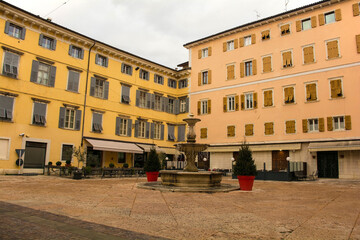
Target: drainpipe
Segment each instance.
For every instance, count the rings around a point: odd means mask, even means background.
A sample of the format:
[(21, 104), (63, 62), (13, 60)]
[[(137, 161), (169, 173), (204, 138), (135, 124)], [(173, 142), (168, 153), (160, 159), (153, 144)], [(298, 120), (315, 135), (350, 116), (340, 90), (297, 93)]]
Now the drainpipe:
[(84, 99), (83, 110), (82, 125), (81, 142), (81, 148), (83, 145), (84, 127), (85, 119), (86, 103), (87, 99), (87, 95), (88, 83), (89, 73), (90, 57), (91, 51), (94, 46), (95, 46), (96, 42), (95, 41), (91, 47), (90, 47), (88, 55), (87, 73), (86, 76), (85, 94)]

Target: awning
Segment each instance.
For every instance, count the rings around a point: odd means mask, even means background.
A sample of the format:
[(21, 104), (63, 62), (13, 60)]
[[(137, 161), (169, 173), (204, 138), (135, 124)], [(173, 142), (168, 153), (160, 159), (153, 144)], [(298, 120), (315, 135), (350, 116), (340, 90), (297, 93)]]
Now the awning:
[(180, 155), (180, 153), (177, 149), (173, 148), (167, 148), (161, 147), (161, 149), (160, 147), (161, 151), (165, 153), (165, 154), (174, 155)]
[(328, 142), (314, 143), (310, 143), (308, 148), (310, 152), (325, 151), (345, 151), (356, 150), (360, 150), (360, 141), (339, 141), (337, 142)]
[(143, 150), (137, 146), (133, 143), (129, 143), (112, 141), (108, 141), (91, 139), (86, 139), (93, 147), (94, 150), (108, 151), (112, 152), (116, 152), (135, 153), (143, 153)]
[(151, 148), (154, 147), (155, 147), (156, 151), (156, 152), (160, 153), (158, 152), (162, 152), (162, 149), (161, 149), (156, 145), (138, 144), (136, 144), (137, 146), (145, 150), (143, 151), (146, 152), (150, 152)]
[[(301, 143), (296, 143), (294, 144), (279, 144), (259, 145), (251, 145), (249, 146), (250, 150), (255, 152), (260, 151), (271, 151), (290, 150), (300, 150), (301, 148)], [(213, 146), (209, 147), (204, 151), (207, 152), (235, 152), (239, 151), (240, 147), (240, 145), (236, 146)]]

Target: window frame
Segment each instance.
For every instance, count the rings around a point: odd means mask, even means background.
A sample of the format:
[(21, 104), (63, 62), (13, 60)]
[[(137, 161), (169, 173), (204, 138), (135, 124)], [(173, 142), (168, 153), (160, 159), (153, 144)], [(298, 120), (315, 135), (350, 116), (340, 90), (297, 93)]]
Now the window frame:
[[(310, 82), (306, 82), (304, 83), (305, 91), (305, 102), (315, 102), (319, 101), (318, 96), (318, 82), (316, 81), (312, 81)], [(307, 85), (312, 85), (310, 84), (315, 84), (316, 98), (317, 99), (312, 100), (307, 98)]]
[[(266, 29), (266, 30), (261, 31), (261, 37), (262, 41), (270, 40), (271, 38), (271, 30), (270, 29)], [(268, 33), (267, 37), (265, 35), (262, 34), (267, 31), (268, 31), (269, 31), (269, 35)], [(266, 37), (262, 37), (264, 36), (265, 36)]]
[(124, 74), (132, 76), (132, 66), (128, 64), (124, 63), (123, 63), (122, 67), (121, 71), (122, 70), (121, 72)]
[[(282, 66), (281, 69), (285, 69), (294, 67), (293, 56), (293, 49), (289, 49), (281, 51)], [(284, 59), (283, 54), (286, 53), (289, 52), (291, 53), (290, 65), (286, 64), (285, 68), (284, 66)]]
[[(269, 54), (261, 56), (262, 69), (262, 73), (268, 73), (273, 72), (273, 67), (272, 54)], [(267, 72), (264, 71), (264, 58), (268, 58), (266, 57), (270, 57), (271, 61), (270, 59), (271, 66), (271, 70)]]
[[(227, 64), (226, 67), (226, 80), (235, 80), (236, 78), (236, 64), (234, 63), (229, 63), (231, 64)], [(233, 74), (234, 77), (233, 78), (229, 78), (228, 71), (228, 67), (231, 67), (229, 66), (233, 66), (234, 69)]]
[(7, 117), (8, 113), (7, 114), (5, 107), (4, 109), (4, 113), (5, 117), (4, 118), (0, 118), (0, 122), (13, 122), (14, 116), (15, 101), (15, 97), (11, 96), (7, 96), (7, 95), (0, 94), (0, 96), (7, 98), (11, 98), (12, 100), (11, 114), (11, 118), (9, 118)]
[[(326, 56), (326, 60), (330, 60), (337, 59), (342, 57), (341, 55), (341, 51), (339, 42), (339, 38), (332, 38), (334, 39), (329, 39), (324, 41), (325, 43)], [(328, 48), (327, 44), (328, 42), (332, 42), (333, 41), (337, 41), (338, 55), (337, 57), (329, 58)]]
[(69, 47), (69, 56), (74, 57), (72, 58), (83, 59), (84, 49), (80, 47), (76, 46), (75, 46), (71, 44)]
[(179, 87), (177, 88), (181, 89), (186, 88), (188, 87), (188, 83), (187, 79), (182, 79), (178, 81), (178, 85)]
[(177, 87), (177, 81), (173, 79), (168, 78), (168, 86), (171, 88), (176, 89)]
[[(296, 102), (296, 85), (294, 84), (290, 85), (283, 86), (283, 105), (288, 105), (295, 104)], [(293, 102), (290, 102), (286, 103), (285, 96), (285, 89), (287, 88), (291, 88), (291, 86), (294, 90), (293, 91), (294, 94), (293, 99), (294, 97)]]
[(182, 113), (186, 113), (186, 108), (187, 102), (186, 98), (180, 98), (179, 101), (179, 112)]
[[(207, 70), (203, 70), (205, 71), (201, 71), (201, 85), (206, 85), (210, 84), (208, 83), (209, 75), (208, 77), (209, 71)], [(205, 77), (206, 75), (206, 79)]]
[[(312, 63), (316, 63), (316, 59), (315, 44), (313, 43), (311, 44), (309, 44), (302, 46), (302, 61), (303, 65), (312, 64)], [(304, 49), (309, 47), (312, 47), (313, 51), (313, 62), (305, 63), (305, 56)]]
[[(71, 146), (72, 150), (73, 149), (75, 145), (71, 143), (62, 143), (61, 146), (61, 150), (60, 161), (62, 162), (66, 162), (67, 160), (68, 159), (63, 159), (63, 155), (64, 151), (63, 153), (64, 149), (64, 146)], [(71, 156), (71, 160), (70, 158), (71, 163), (73, 162), (73, 158), (74, 158), (72, 154)]]
[(157, 84), (164, 85), (164, 77), (160, 75), (156, 74), (154, 74), (154, 82)]
[(153, 139), (157, 140), (161, 140), (162, 134), (161, 135), (162, 124), (158, 122), (153, 122), (154, 125), (152, 126), (154, 126)]
[[(324, 15), (324, 25), (330, 24), (336, 22), (335, 14), (335, 10), (333, 10), (331, 11), (326, 12), (322, 15)], [(333, 15), (333, 21), (329, 22), (327, 22), (327, 20), (326, 16), (329, 15), (331, 15), (329, 14)]]
[(3, 157), (2, 158), (0, 154), (0, 160), (9, 160), (10, 158), (11, 141), (11, 138), (4, 137), (0, 137), (0, 142), (5, 141), (7, 142), (7, 148), (3, 155), (5, 156)]
[[(3, 58), (2, 71), (2, 75), (13, 78), (17, 79), (18, 77), (19, 72), (20, 60), (21, 55), (15, 53), (10, 51), (4, 50)], [(11, 65), (9, 63), (9, 67), (9, 68), (13, 70), (13, 71), (9, 71), (12, 73), (8, 73), (5, 69), (6, 69), (5, 65), (8, 65), (8, 64), (5, 64), (6, 55), (8, 54), (17, 56), (17, 66)], [(16, 67), (16, 75), (12, 72), (14, 71), (13, 67)]]
[[(334, 116), (332, 117), (333, 131), (343, 131), (347, 130), (345, 128), (345, 116), (343, 115), (339, 116)], [(342, 119), (342, 123), (341, 121), (337, 124), (339, 124), (337, 129), (336, 126), (336, 120), (334, 119), (340, 119), (338, 120)], [(342, 125), (344, 126), (341, 126)]]
[(204, 48), (202, 49), (201, 50), (201, 58), (206, 58), (210, 55), (208, 55), (209, 53), (209, 49), (208, 48)]
[[(236, 125), (228, 125), (226, 126), (227, 132), (227, 138), (232, 138), (236, 137)], [(229, 127), (233, 127), (234, 129), (234, 134), (232, 137), (229, 133)]]
[[(244, 75), (245, 77), (252, 76), (253, 76), (253, 60), (247, 60), (245, 61), (244, 62)], [(248, 66), (246, 65), (250, 65), (250, 67), (248, 70)], [(249, 71), (251, 72), (248, 72)]]
[[(274, 107), (274, 89), (272, 88), (268, 88), (270, 89), (264, 89), (262, 90), (263, 100), (263, 107), (266, 108), (270, 107)], [(265, 92), (267, 91), (271, 91), (272, 93), (272, 105), (270, 106), (265, 106), (265, 99), (266, 101), (265, 96)]]
[[(91, 128), (91, 132), (96, 133), (103, 133), (103, 116), (104, 114), (99, 112), (93, 111), (92, 116)], [(101, 117), (101, 119), (100, 130), (95, 130), (94, 127), (94, 118), (95, 114), (102, 116)]]
[(252, 45), (252, 36), (250, 35), (246, 36), (244, 38), (244, 47)]
[[(330, 78), (328, 79), (329, 83), (329, 99), (331, 100), (340, 99), (344, 98), (344, 93), (343, 80), (343, 76), (338, 76), (340, 77), (336, 77)], [(341, 96), (340, 96), (333, 98), (331, 94), (331, 81), (335, 81), (336, 80), (340, 80), (341, 88)]]
[[(56, 39), (42, 34), (40, 34), (39, 39), (40, 37), (39, 41), (39, 45), (42, 47), (46, 49), (55, 51), (56, 49), (55, 50), (56, 44)], [(46, 42), (49, 42), (49, 45), (46, 44)], [(45, 39), (45, 43), (44, 41)]]
[(201, 104), (201, 115), (209, 114), (208, 113), (208, 99), (202, 99), (204, 100), (200, 100)]
[(235, 103), (236, 105), (235, 98), (236, 95), (230, 95), (225, 97), (227, 97), (227, 112), (232, 112), (236, 110)]
[[(12, 22), (8, 21), (7, 20), (5, 24), (5, 28), (8, 27), (6, 35), (13, 37), (17, 39), (23, 40), (25, 39), (25, 35), (26, 31), (24, 26), (21, 26)], [(20, 33), (16, 34), (16, 31), (9, 31), (13, 29), (17, 29), (19, 32)]]
[[(130, 91), (131, 87), (123, 84), (121, 86), (121, 101), (119, 102), (126, 104), (128, 104), (129, 105), (131, 101), (130, 98)], [(128, 96), (124, 94), (124, 89), (125, 89), (128, 88), (129, 94)]]
[[(248, 110), (254, 109), (254, 92), (246, 92), (248, 93), (244, 93), (244, 99), (245, 103), (244, 101), (245, 108), (243, 109)], [(250, 99), (248, 99), (249, 97)], [(250, 97), (251, 95), (251, 98)]]
[[(285, 120), (284, 124), (285, 128), (285, 134), (288, 135), (292, 135), (297, 133), (297, 123), (295, 119), (291, 119), (289, 120)], [(294, 129), (295, 129), (294, 133), (287, 133), (286, 123), (288, 122), (292, 121), (290, 122), (294, 121)]]
[[(47, 121), (47, 115), (48, 107), (48, 103), (37, 101), (33, 101), (33, 105), (31, 121), (31, 125), (38, 126), (46, 127)], [(47, 107), (45, 107), (44, 122), (43, 124), (36, 123), (34, 119), (35, 118), (34, 114), (35, 110), (35, 106), (37, 102), (39, 104), (43, 104)], [(41, 119), (40, 120), (41, 122)]]
[(108, 57), (105, 56), (100, 54), (96, 54), (95, 63), (95, 64), (106, 68), (107, 66), (108, 68)]
[(146, 128), (147, 122), (145, 121), (139, 120), (138, 133), (138, 137), (141, 138), (146, 138)]
[[(105, 95), (105, 84), (106, 80), (104, 79), (99, 78), (95, 78), (94, 95), (94, 97), (104, 99)], [(102, 83), (102, 86), (100, 86), (100, 83)]]
[[(41, 85), (48, 86), (50, 85), (50, 79), (51, 69), (51, 65), (45, 63), (41, 61), (38, 62), (39, 65), (37, 75), (36, 83)], [(42, 78), (39, 82), (39, 78), (41, 78), (40, 73), (41, 72), (42, 74), (46, 73), (47, 75), (46, 83), (43, 83), (44, 78)], [(47, 71), (40, 69), (41, 66), (47, 68)]]
[[(76, 93), (79, 93), (80, 85), (80, 75), (81, 73), (77, 71), (69, 69), (68, 71), (68, 75), (66, 89), (68, 91)], [(77, 81), (78, 79), (77, 83), (78, 83), (77, 87), (77, 91), (75, 91), (71, 89), (69, 89), (70, 73), (71, 72), (73, 72), (78, 74), (78, 78)], [(72, 84), (74, 84), (73, 82)]]
[[(265, 122), (264, 125), (264, 136), (271, 136), (275, 135), (275, 128), (274, 130), (275, 126), (274, 122)], [(272, 123), (272, 134), (266, 134), (266, 124), (269, 124), (267, 123)]]
[[(282, 24), (279, 26), (280, 30), (280, 36), (283, 37), (281, 36), (286, 36), (291, 34), (291, 23), (286, 23)], [(283, 33), (281, 29), (282, 26), (286, 26), (284, 25), (289, 25), (289, 29), (288, 30), (290, 31), (286, 32)]]
[[(311, 21), (311, 17), (307, 17), (309, 18), (302, 19), (301, 22), (301, 31), (305, 31), (310, 29), (312, 28)], [(308, 28), (305, 29), (304, 27), (304, 23), (305, 21), (308, 25), (309, 24)]]
[[(64, 127), (62, 128), (70, 130), (75, 130), (76, 120), (76, 109), (71, 107), (65, 107), (64, 123)], [(72, 119), (72, 121), (73, 127), (69, 126), (70, 124), (71, 126), (71, 116), (72, 115), (67, 115), (68, 111), (69, 111), (73, 112)], [(68, 122), (68, 123), (68, 127), (66, 123)], [(68, 116), (68, 118), (66, 117)]]
[[(309, 129), (307, 129), (310, 134), (312, 132), (315, 133), (319, 132), (319, 118), (310, 118), (312, 119), (307, 119), (307, 128)], [(311, 127), (312, 126), (314, 127)]]
[(147, 108), (147, 103), (146, 96), (147, 92), (145, 91), (140, 90), (139, 93), (139, 107), (143, 108)]
[(119, 136), (128, 136), (128, 126), (129, 122), (128, 120), (130, 119), (121, 117), (120, 116), (119, 132)]
[(233, 38), (232, 40), (226, 41), (227, 51), (231, 51), (235, 49), (235, 41)]
[(149, 71), (143, 70), (145, 69), (140, 69), (139, 77), (140, 79), (148, 81), (150, 77), (150, 75)]

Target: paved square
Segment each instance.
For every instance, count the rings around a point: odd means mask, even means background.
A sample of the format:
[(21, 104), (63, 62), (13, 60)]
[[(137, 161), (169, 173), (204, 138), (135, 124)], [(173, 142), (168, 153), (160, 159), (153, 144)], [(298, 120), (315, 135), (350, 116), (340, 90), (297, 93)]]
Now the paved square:
[[(340, 180), (320, 180), (313, 182), (285, 182), (255, 181), (253, 192), (243, 192), (239, 191), (211, 194), (199, 193), (162, 192), (135, 188), (137, 183), (146, 181), (146, 178), (118, 178), (73, 180), (71, 179), (47, 176), (0, 176), (0, 239), (155, 239), (159, 238), (178, 239), (360, 239), (360, 181)], [(237, 181), (226, 177), (222, 182), (236, 185)]]

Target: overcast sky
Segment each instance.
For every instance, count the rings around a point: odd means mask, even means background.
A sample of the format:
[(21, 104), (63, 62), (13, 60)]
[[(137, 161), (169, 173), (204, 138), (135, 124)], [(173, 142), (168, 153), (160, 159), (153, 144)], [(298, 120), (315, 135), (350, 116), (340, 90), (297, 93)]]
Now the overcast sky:
[[(285, 11), (285, 0), (5, 0), (11, 4), (44, 18), (51, 17), (53, 22), (105, 43), (166, 66), (174, 68), (179, 64), (188, 60), (188, 50), (184, 48), (183, 44), (259, 19), (256, 15), (260, 14), (260, 19), (274, 15)], [(290, 0), (287, 6), (287, 11), (296, 8), (316, 2), (316, 0)]]

